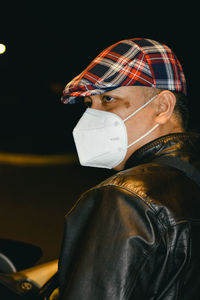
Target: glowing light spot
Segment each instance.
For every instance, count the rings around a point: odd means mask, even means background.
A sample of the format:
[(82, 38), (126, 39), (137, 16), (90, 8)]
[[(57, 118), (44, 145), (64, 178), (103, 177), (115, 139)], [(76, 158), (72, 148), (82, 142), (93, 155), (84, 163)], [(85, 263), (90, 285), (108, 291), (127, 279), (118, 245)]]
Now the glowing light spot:
[(5, 45), (0, 43), (0, 54), (3, 54), (6, 50), (6, 46)]

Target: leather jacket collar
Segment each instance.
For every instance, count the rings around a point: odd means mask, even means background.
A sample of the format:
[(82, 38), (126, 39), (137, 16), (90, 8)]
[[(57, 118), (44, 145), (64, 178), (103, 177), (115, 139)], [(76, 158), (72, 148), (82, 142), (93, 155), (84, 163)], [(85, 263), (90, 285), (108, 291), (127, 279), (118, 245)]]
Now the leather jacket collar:
[[(185, 133), (175, 133), (163, 136), (152, 141), (146, 144), (134, 152), (130, 158), (127, 161), (125, 165), (125, 169), (141, 164), (150, 162), (159, 157), (166, 155), (175, 155), (184, 160), (195, 164), (199, 157), (200, 153), (200, 134), (196, 133), (189, 133), (183, 132)], [(200, 169), (200, 165), (196, 165), (197, 168)]]

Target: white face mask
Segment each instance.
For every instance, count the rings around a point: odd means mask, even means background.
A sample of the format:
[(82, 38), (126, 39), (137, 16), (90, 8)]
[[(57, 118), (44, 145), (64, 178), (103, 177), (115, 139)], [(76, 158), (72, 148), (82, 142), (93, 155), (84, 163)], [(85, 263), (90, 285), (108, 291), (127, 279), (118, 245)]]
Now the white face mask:
[(123, 120), (117, 115), (113, 113), (105, 111), (88, 108), (83, 115), (77, 124), (73, 131), (73, 135), (76, 147), (81, 165), (86, 166), (104, 168), (110, 169), (115, 167), (121, 163), (125, 157), (127, 152), (128, 148), (135, 144), (148, 135), (160, 125), (157, 124), (151, 129), (142, 136), (130, 144), (128, 146), (128, 139), (126, 127), (125, 122), (143, 108), (147, 106), (150, 102), (154, 100), (156, 96), (154, 96), (147, 102), (133, 113)]

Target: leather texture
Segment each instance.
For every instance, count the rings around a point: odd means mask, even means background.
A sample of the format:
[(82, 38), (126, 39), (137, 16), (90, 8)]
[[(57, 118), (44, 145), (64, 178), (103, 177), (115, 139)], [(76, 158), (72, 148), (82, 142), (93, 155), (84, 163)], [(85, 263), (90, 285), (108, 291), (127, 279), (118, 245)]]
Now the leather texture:
[(139, 149), (129, 158), (123, 171), (117, 173), (83, 194), (66, 217), (63, 241), (59, 264), (60, 288), (61, 300), (77, 300), (81, 299), (88, 300), (133, 300), (140, 299), (195, 300), (200, 299), (200, 187), (181, 171), (170, 166), (160, 164), (155, 161), (158, 157), (167, 156), (175, 156), (200, 170), (200, 139), (198, 134), (192, 133), (177, 133), (158, 138)]

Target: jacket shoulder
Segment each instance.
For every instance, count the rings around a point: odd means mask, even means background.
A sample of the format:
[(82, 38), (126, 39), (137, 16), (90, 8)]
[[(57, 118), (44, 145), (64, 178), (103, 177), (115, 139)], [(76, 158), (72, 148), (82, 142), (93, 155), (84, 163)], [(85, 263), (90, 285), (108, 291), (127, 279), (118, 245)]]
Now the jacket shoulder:
[(168, 168), (167, 166), (162, 166), (156, 163), (147, 163), (145, 164), (139, 165), (129, 169), (119, 172), (113, 176), (107, 179), (100, 183), (97, 187), (108, 186), (114, 185), (125, 189), (130, 191), (139, 196), (143, 198), (148, 198), (152, 191), (160, 190), (161, 192), (162, 184), (167, 181), (169, 182), (169, 178), (177, 177), (177, 173), (176, 170)]
[(146, 163), (120, 172), (99, 184), (98, 187), (105, 186), (116, 186), (129, 191), (138, 196), (147, 204), (157, 209), (164, 206), (171, 211), (176, 218), (187, 218), (200, 219), (200, 207), (199, 203), (200, 197), (200, 191), (196, 184), (192, 180), (187, 177), (180, 171), (172, 167), (155, 163)]

